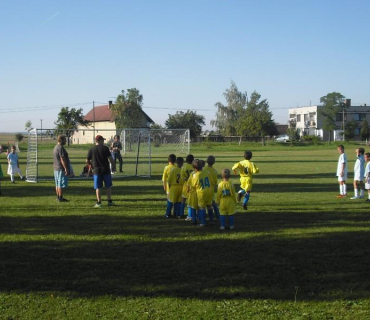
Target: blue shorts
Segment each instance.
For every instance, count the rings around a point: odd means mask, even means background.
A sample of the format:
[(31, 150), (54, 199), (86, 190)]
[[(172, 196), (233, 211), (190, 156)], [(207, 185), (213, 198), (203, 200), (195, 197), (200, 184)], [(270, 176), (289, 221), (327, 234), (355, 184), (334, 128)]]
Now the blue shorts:
[(66, 176), (64, 171), (54, 171), (55, 184), (57, 188), (67, 188), (68, 186), (68, 177)]
[(108, 174), (104, 175), (94, 175), (94, 189), (101, 189), (103, 186), (103, 181), (106, 188), (112, 187), (112, 178), (111, 174)]

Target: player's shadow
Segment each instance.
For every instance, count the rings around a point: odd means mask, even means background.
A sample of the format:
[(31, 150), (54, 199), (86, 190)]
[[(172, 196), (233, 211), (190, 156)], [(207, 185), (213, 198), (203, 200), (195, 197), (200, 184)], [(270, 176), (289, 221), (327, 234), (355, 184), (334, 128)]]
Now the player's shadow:
[[(370, 277), (368, 270), (370, 259), (368, 245), (370, 236), (368, 232), (355, 230), (369, 223), (367, 215), (336, 214), (324, 214), (268, 213), (259, 215), (237, 215), (237, 231), (225, 230), (222, 237), (216, 227), (193, 227), (184, 221), (170, 220), (159, 217), (102, 216), (20, 217), (0, 217), (0, 229), (3, 237), (20, 237), (23, 241), (4, 241), (0, 243), (0, 280), (2, 292), (50, 292), (80, 296), (97, 296), (108, 295), (121, 296), (174, 297), (195, 299), (270, 299), (294, 301), (296, 292), (298, 301), (310, 300), (333, 301), (339, 296), (343, 299), (369, 299)], [(327, 231), (315, 232), (314, 225), (322, 227)], [(355, 229), (350, 231), (340, 232), (346, 226)]]

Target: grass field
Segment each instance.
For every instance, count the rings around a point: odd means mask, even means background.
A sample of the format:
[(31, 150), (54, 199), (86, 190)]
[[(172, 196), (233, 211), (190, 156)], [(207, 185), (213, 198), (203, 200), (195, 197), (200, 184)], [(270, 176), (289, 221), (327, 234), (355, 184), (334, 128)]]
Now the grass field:
[[(335, 145), (305, 146), (274, 145), (265, 147), (258, 145), (213, 145), (194, 145), (191, 152), (197, 157), (204, 158), (210, 154), (216, 155), (216, 169), (228, 168), (241, 159), (245, 148), (253, 151), (253, 161), (260, 167), (260, 174), (255, 176), (248, 212), (239, 210), (235, 217), (235, 230), (220, 231), (218, 226), (196, 227), (182, 220), (164, 219), (165, 199), (160, 180), (167, 155), (153, 159), (152, 178), (126, 178), (114, 180), (113, 199), (118, 206), (94, 209), (95, 198), (91, 180), (72, 180), (65, 193), (68, 203), (56, 203), (53, 181), (44, 181), (34, 184), (18, 181), (13, 186), (6, 175), (2, 183), (3, 194), (0, 198), (0, 319), (370, 319), (370, 205), (363, 200), (336, 199), (339, 190), (335, 175), (338, 157)], [(356, 145), (348, 145), (349, 174), (348, 193), (353, 195), (352, 176)], [(25, 153), (21, 153), (21, 168), (25, 170)], [(6, 172), (5, 157), (2, 153), (0, 163)], [(239, 178), (234, 175), (233, 182), (238, 185)], [(73, 154), (82, 159), (86, 154)]]

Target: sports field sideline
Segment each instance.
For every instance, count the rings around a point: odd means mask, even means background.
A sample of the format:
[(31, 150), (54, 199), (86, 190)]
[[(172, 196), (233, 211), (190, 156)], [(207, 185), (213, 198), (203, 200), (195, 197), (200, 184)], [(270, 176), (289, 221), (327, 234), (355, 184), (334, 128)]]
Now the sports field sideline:
[[(213, 144), (192, 146), (191, 154), (202, 159), (211, 154), (216, 157), (215, 167), (220, 173), (223, 168), (231, 168), (234, 163), (243, 159), (243, 152), (247, 149), (254, 151), (252, 160), (260, 167), (260, 174), (255, 176), (248, 212), (243, 212), (240, 206), (235, 218), (235, 230), (222, 231), (216, 226), (208, 226), (202, 229), (181, 220), (163, 218), (166, 203), (161, 181), (161, 176), (168, 154), (154, 158), (151, 178), (114, 178), (113, 194), (115, 207), (93, 208), (95, 198), (91, 180), (70, 180), (70, 186), (65, 193), (68, 203), (56, 203), (53, 181), (44, 181), (34, 184), (18, 181), (12, 186), (6, 174), (2, 183), (3, 195), (0, 199), (0, 319), (370, 319), (370, 248), (370, 206), (364, 200), (336, 199), (338, 184), (335, 176), (338, 157), (336, 145), (308, 146), (273, 145), (265, 147), (256, 144), (232, 145)], [(348, 194), (352, 195), (353, 169), (356, 145), (345, 145), (349, 167)], [(25, 152), (20, 152), (21, 168), (25, 171)], [(5, 156), (1, 154), (0, 162), (6, 173)], [(73, 156), (83, 160), (84, 154), (73, 151)], [(233, 181), (238, 189), (239, 177), (233, 176)]]

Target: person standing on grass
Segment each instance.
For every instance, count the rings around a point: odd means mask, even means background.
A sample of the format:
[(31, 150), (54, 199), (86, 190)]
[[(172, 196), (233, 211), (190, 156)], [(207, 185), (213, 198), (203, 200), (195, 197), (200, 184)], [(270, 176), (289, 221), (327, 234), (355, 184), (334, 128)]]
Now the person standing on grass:
[[(354, 179), (353, 183), (354, 189), (354, 196), (350, 198), (353, 200), (356, 199), (364, 198), (364, 185), (363, 181), (364, 175), (364, 169), (365, 169), (364, 165), (365, 161), (364, 156), (365, 150), (362, 148), (357, 148), (356, 151), (356, 155), (357, 157), (354, 168)], [(360, 188), (360, 193), (359, 195), (358, 188)]]
[(0, 165), (0, 197), (2, 195), (1, 188), (1, 181), (3, 178), (3, 173), (1, 165), (1, 162)]
[(366, 153), (364, 157), (364, 158), (366, 162), (366, 166), (364, 174), (365, 180), (365, 189), (369, 190), (368, 191), (368, 199), (366, 199), (366, 202), (370, 202), (370, 153)]
[(343, 198), (347, 196), (347, 189), (346, 185), (347, 175), (347, 157), (344, 151), (344, 146), (340, 144), (337, 148), (337, 149), (340, 154), (338, 161), (337, 170), (337, 175), (339, 184), (339, 188), (340, 192), (337, 198)]
[(175, 167), (176, 159), (177, 159), (175, 154), (170, 154), (168, 157), (168, 164), (169, 165), (165, 166), (162, 177), (163, 188), (166, 193), (167, 197), (167, 204), (166, 209), (165, 218), (169, 218), (171, 217), (171, 213), (172, 207), (171, 203), (169, 200), (169, 196), (168, 177), (171, 170), (171, 169)]
[(181, 210), (182, 191), (184, 182), (181, 178), (181, 169), (185, 160), (181, 157), (177, 157), (176, 162), (177, 166), (174, 166), (169, 172), (167, 180), (169, 193), (168, 198), (169, 204), (170, 202), (170, 207), (168, 212), (171, 212), (172, 206), (174, 207), (174, 216), (179, 219), (183, 217), (184, 213)]
[(104, 184), (106, 191), (108, 202), (108, 206), (113, 206), (114, 204), (112, 200), (112, 179), (111, 172), (109, 164), (110, 163), (113, 171), (115, 171), (115, 164), (108, 147), (104, 145), (105, 138), (98, 134), (95, 138), (95, 146), (89, 149), (87, 156), (86, 163), (92, 166), (94, 181), (94, 188), (96, 191), (97, 202), (94, 207), (99, 208), (102, 206), (101, 199), (101, 190)]
[(237, 163), (231, 168), (236, 175), (239, 170), (240, 178), (240, 184), (241, 189), (237, 195), (237, 200), (240, 201), (244, 194), (243, 206), (244, 210), (247, 210), (247, 207), (250, 196), (250, 193), (252, 189), (253, 181), (253, 174), (259, 173), (259, 169), (254, 163), (250, 161), (252, 157), (252, 151), (244, 151), (244, 160)]
[(19, 157), (17, 153), (16, 152), (16, 147), (14, 146), (11, 147), (11, 152), (7, 154), (8, 165), (8, 169), (7, 173), (10, 175), (11, 183), (15, 183), (14, 176), (17, 172), (18, 173), (22, 181), (24, 178), (19, 167)]
[(65, 135), (59, 135), (57, 138), (57, 144), (53, 150), (53, 159), (54, 175), (56, 188), (57, 202), (67, 202), (68, 200), (63, 197), (63, 189), (68, 188), (68, 177), (70, 174), (70, 167), (71, 169), (68, 153), (65, 149), (64, 146), (67, 140)]
[(213, 212), (214, 212), (216, 216), (216, 220), (219, 220), (220, 216), (219, 210), (217, 205), (215, 201), (215, 195), (217, 191), (217, 187), (218, 183), (217, 178), (217, 170), (212, 166), (216, 163), (216, 159), (213, 155), (209, 155), (211, 156), (208, 156), (206, 162), (209, 165), (204, 167), (204, 169), (208, 171), (210, 180), (212, 196), (212, 209), (208, 210), (209, 218), (210, 222), (213, 222)]
[(113, 160), (114, 158), (114, 162), (116, 165), (116, 161), (118, 158), (119, 164), (119, 172), (121, 173), (124, 171), (122, 170), (123, 164), (123, 160), (121, 154), (122, 147), (122, 143), (120, 141), (120, 137), (119, 135), (115, 135), (114, 137), (114, 141), (112, 142), (111, 147), (113, 151), (114, 155)]
[(224, 230), (226, 226), (226, 216), (228, 216), (229, 224), (230, 229), (234, 229), (234, 215), (236, 211), (236, 195), (233, 183), (229, 180), (231, 176), (231, 173), (229, 169), (224, 169), (222, 172), (222, 176), (223, 180), (218, 184), (217, 188), (216, 201), (219, 205), (220, 215), (220, 230)]

